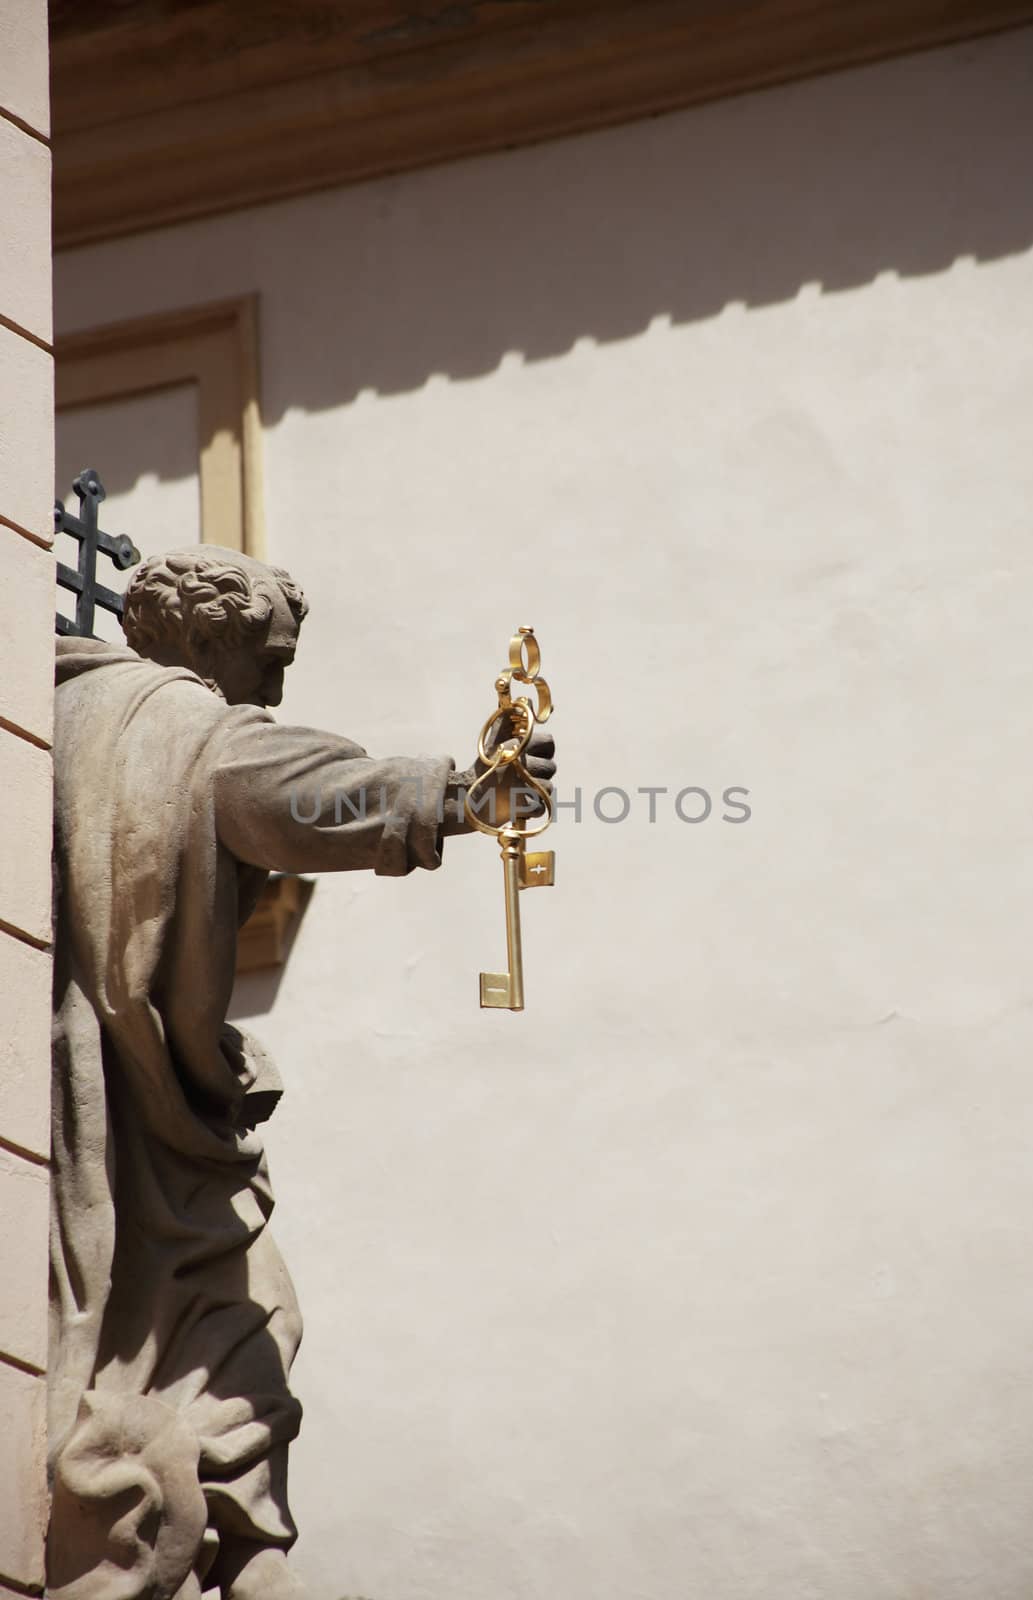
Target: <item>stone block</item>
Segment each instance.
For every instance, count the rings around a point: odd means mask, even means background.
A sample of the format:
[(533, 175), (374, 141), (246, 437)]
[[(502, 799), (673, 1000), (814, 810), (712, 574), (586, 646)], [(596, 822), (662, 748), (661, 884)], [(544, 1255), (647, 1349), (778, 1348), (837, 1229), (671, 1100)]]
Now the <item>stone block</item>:
[(49, 87), (48, 7), (45, 0), (17, 0), (0, 7), (0, 106), (47, 138), (50, 132)]
[(0, 1436), (4, 1442), (0, 1452), (0, 1583), (6, 1578), (26, 1587), (42, 1584), (44, 1573), (44, 1542), (47, 1512), (45, 1459), (46, 1386), (44, 1378), (32, 1376), (0, 1361)]
[(0, 516), (49, 543), (53, 536), (54, 469), (53, 359), (45, 350), (0, 324)]
[(50, 1144), (50, 1089), (51, 961), (49, 953), (35, 949), (0, 931), (0, 994), (3, 1006), (4, 1025), (0, 1031), (0, 1137), (42, 1157), (48, 1156)]
[(0, 254), (0, 314), (49, 343), (52, 336), (50, 192), (50, 152), (44, 144), (0, 117), (0, 170), (3, 174), (4, 215), (4, 247)]
[(0, 1147), (0, 1285), (0, 1353), (40, 1368), (45, 1368), (47, 1351), (49, 1170)]
[(4, 670), (0, 678), (0, 717), (50, 743), (52, 729), (54, 660), (55, 556), (0, 523), (0, 626), (4, 640)]
[(51, 939), (52, 770), (50, 754), (15, 734), (0, 728), (0, 920), (41, 942)]

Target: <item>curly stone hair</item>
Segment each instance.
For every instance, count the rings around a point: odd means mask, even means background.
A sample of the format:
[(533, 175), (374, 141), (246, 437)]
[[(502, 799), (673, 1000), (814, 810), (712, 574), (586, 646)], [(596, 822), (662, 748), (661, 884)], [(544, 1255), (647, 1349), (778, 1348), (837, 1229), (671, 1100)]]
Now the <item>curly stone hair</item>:
[[(189, 651), (216, 641), (231, 648), (266, 627), (273, 607), (267, 587), (224, 554), (199, 549), (195, 551), (174, 551), (150, 558), (136, 569), (126, 591), (122, 624), (128, 644), (141, 655), (150, 655), (168, 639), (174, 639)], [(299, 626), (309, 610), (304, 594), (283, 569), (264, 566), (261, 572), (280, 588)]]

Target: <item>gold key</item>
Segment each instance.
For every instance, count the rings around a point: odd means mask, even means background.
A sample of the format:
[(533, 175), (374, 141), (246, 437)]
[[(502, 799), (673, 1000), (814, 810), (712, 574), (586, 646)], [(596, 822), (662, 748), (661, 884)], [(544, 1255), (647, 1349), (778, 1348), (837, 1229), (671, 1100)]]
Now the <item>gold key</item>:
[(518, 1011), (524, 1009), (524, 998), (519, 891), (523, 889), (550, 886), (554, 883), (554, 851), (525, 853), (525, 838), (504, 832), (499, 835), (504, 873), (508, 972), (500, 974), (481, 973), (480, 978), (480, 1003), (482, 1008), (502, 1008)]
[[(554, 851), (526, 851), (527, 841), (545, 831), (553, 819), (553, 796), (527, 772), (521, 760), (536, 726), (547, 721), (553, 710), (549, 686), (540, 676), (540, 652), (531, 627), (522, 627), (510, 642), (510, 667), (495, 680), (499, 704), (483, 727), (477, 746), (486, 770), (471, 787), (465, 799), (466, 814), (474, 827), (499, 839), (504, 875), (508, 972), (480, 974), (480, 1007), (524, 1010), (524, 994), (519, 894), (522, 889), (552, 886), (555, 874)], [(478, 791), (484, 791), (489, 799), (497, 799), (502, 791), (488, 787), (502, 771), (519, 780), (539, 797), (545, 809), (522, 825), (518, 816), (508, 814), (501, 824), (483, 820), (473, 798)], [(514, 728), (511, 736), (488, 748), (488, 739), (503, 718)], [(527, 697), (511, 698), (512, 682), (535, 687), (537, 704), (534, 708)]]

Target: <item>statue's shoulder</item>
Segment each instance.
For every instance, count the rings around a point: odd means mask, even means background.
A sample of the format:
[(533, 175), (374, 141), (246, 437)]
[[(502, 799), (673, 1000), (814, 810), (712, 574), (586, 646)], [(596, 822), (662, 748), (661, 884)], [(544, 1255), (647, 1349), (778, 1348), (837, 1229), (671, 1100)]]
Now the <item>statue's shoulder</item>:
[(73, 635), (55, 637), (56, 678), (59, 683), (79, 676), (83, 673), (120, 660), (139, 660), (138, 655), (123, 645), (118, 645), (94, 638)]
[(182, 681), (202, 689), (207, 689), (201, 679), (185, 668), (162, 666), (142, 656), (125, 644), (114, 644), (103, 640), (73, 636), (61, 636), (56, 639), (55, 658), (55, 682), (58, 687), (86, 680), (100, 687), (101, 680), (94, 680), (90, 675), (103, 673), (105, 683), (113, 676), (131, 674), (138, 681), (146, 677), (155, 683)]
[(120, 762), (139, 763), (141, 773), (195, 764), (203, 751), (209, 763), (217, 761), (227, 736), (230, 709), (199, 677), (184, 668), (159, 665), (128, 648), (89, 639), (68, 639), (65, 648), (58, 648), (54, 710), (55, 765), (68, 778), (70, 765), (83, 771), (83, 748), (91, 748), (91, 770), (113, 758), (117, 745)]
[(211, 738), (229, 708), (196, 674), (181, 666), (166, 666), (155, 663), (128, 647), (88, 638), (65, 637), (57, 641), (55, 681), (55, 733), (60, 736), (84, 721), (93, 726), (117, 726), (124, 738), (131, 726), (143, 731), (158, 724), (167, 730), (189, 728), (198, 738)]

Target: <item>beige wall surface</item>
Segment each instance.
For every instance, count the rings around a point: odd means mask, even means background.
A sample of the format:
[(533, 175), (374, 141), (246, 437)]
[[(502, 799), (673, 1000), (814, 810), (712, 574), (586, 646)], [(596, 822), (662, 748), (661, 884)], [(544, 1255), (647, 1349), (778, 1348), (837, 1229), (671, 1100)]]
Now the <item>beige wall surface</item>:
[[(528, 1012), (479, 1013), (476, 974), (503, 959), (502, 891), (496, 851), (480, 838), (453, 842), (436, 877), (322, 879), (283, 971), (242, 983), (236, 1006), (276, 1051), (289, 1090), (268, 1135), (279, 1232), (308, 1320), (296, 1381), (307, 1419), (292, 1461), (299, 1564), (319, 1600), (915, 1600), (1023, 1600), (1033, 1585), (1033, 1350), (1030, 943), (1032, 775), (1023, 720), (1031, 700), (1033, 211), (1025, 158), (1033, 128), (1033, 35), (1013, 34), (570, 141), (311, 198), (68, 255), (57, 267), (61, 330), (258, 290), (270, 555), (302, 581), (314, 602), (281, 715), (337, 729), (384, 753), (448, 749), (466, 765), (514, 625), (535, 624), (556, 698), (562, 799), (583, 798), (554, 831), (559, 883), (524, 906)], [(593, 802), (606, 787), (629, 793), (626, 821), (599, 821)], [(749, 789), (750, 821), (722, 821), (727, 786)]]
[[(99, 470), (107, 492), (100, 515), (101, 526), (113, 536), (129, 535), (147, 552), (199, 542), (200, 534), (200, 497), (196, 385), (179, 385), (138, 396), (60, 411), (55, 422), (57, 495), (74, 511), (78, 502), (72, 485), (79, 472), (89, 465)], [(97, 611), (93, 632), (100, 637), (124, 643), (119, 620), (107, 611)], [(105, 562), (101, 580), (111, 589), (122, 594), (133, 573)], [(74, 565), (77, 545), (69, 535), (57, 535), (56, 555)], [(63, 613), (74, 615), (75, 595), (62, 591), (58, 604)]]
[(54, 583), (51, 544), (53, 487), (53, 366), (51, 352), (50, 175), (45, 0), (20, 0), (0, 16), (0, 196), (4, 220), (4, 244), (0, 252), (0, 852), (0, 1439), (0, 1593), (41, 1593), (46, 1500), (44, 1469), (49, 1124), (51, 769)]

